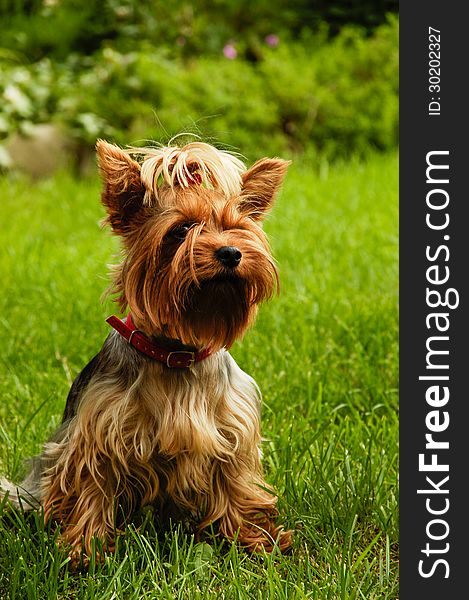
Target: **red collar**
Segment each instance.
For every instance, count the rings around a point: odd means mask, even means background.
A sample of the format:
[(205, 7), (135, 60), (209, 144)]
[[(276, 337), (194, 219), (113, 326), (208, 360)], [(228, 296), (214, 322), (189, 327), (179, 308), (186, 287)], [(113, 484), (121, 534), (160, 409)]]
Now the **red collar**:
[(185, 351), (187, 350), (171, 351), (167, 350), (156, 345), (142, 332), (136, 329), (132, 321), (131, 315), (129, 312), (125, 322), (115, 316), (111, 316), (106, 319), (109, 325), (128, 341), (128, 343), (147, 356), (164, 364), (169, 368), (184, 369), (192, 368), (193, 364), (206, 358), (211, 354), (210, 348), (206, 348), (200, 351)]

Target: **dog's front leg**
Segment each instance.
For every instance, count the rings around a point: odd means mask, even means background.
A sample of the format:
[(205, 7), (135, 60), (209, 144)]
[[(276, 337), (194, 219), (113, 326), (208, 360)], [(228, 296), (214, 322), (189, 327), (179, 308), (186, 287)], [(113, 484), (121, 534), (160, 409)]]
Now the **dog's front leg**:
[(50, 520), (55, 520), (61, 523), (61, 535), (63, 542), (71, 547), (71, 556), (74, 562), (79, 562), (83, 552), (85, 565), (92, 553), (93, 538), (98, 539), (103, 552), (113, 552), (115, 545), (114, 540), (118, 528), (125, 524), (126, 519), (138, 508), (154, 502), (159, 492), (159, 479), (149, 460), (144, 460), (134, 452), (124, 456), (113, 455), (105, 454), (93, 439), (85, 439), (76, 431), (61, 442), (47, 444), (43, 458), (45, 467), (42, 477), (42, 502), (46, 522)]
[(230, 539), (235, 539), (250, 551), (258, 551), (263, 548), (270, 553), (276, 543), (282, 552), (289, 549), (292, 543), (291, 531), (285, 531), (283, 527), (276, 524), (278, 513), (276, 506), (278, 498), (266, 491), (268, 487), (258, 469), (247, 469), (246, 465), (250, 462), (243, 457), (236, 463), (220, 463), (217, 470), (211, 496), (208, 503), (209, 509), (208, 515), (201, 525), (202, 529), (216, 522), (220, 533)]
[[(83, 459), (83, 448), (74, 452), (67, 448), (53, 465), (47, 469), (42, 478), (42, 503), (46, 522), (51, 520), (58, 521), (61, 526), (61, 542), (70, 547), (70, 555), (75, 565), (79, 563), (83, 552), (85, 565), (92, 553), (92, 538), (98, 539), (104, 551), (114, 551), (115, 511), (116, 498), (115, 500), (113, 478), (105, 461), (96, 456), (94, 468), (90, 469)], [(46, 449), (57, 454), (60, 445), (54, 445)], [(45, 457), (50, 459), (46, 451)]]
[(88, 473), (81, 473), (78, 481), (74, 481), (73, 473), (69, 472), (70, 480), (63, 486), (64, 481), (61, 473), (48, 473), (43, 482), (44, 495), (43, 500), (45, 522), (52, 520), (57, 521), (61, 524), (60, 542), (70, 548), (70, 554), (73, 564), (78, 565), (84, 552), (83, 560), (86, 565), (92, 553), (92, 538), (98, 539), (104, 551), (112, 551), (114, 547), (114, 508), (113, 499), (110, 494), (100, 487), (93, 477)]

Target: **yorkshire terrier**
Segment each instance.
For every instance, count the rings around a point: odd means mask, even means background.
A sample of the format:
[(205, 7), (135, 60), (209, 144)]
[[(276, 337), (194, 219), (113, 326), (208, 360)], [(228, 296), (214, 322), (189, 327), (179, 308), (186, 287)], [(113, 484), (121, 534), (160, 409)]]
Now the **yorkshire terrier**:
[(277, 524), (277, 498), (269, 492), (262, 473), (260, 445), (260, 393), (255, 381), (238, 366), (227, 350), (253, 323), (259, 303), (271, 297), (278, 285), (278, 273), (261, 223), (284, 179), (289, 161), (262, 158), (248, 170), (238, 157), (200, 141), (183, 145), (124, 150), (99, 139), (96, 146), (103, 183), (102, 201), (108, 213), (105, 221), (122, 240), (124, 258), (113, 270), (112, 291), (122, 312), (128, 311), (124, 321), (112, 315), (107, 320), (112, 329), (102, 348), (77, 377), (68, 394), (61, 427), (33, 461), (29, 477), (18, 487), (2, 479), (0, 496), (7, 493), (14, 506), (42, 506), (45, 520), (60, 521), (62, 541), (71, 547), (72, 557), (91, 556), (93, 537), (100, 540), (105, 550), (113, 551), (115, 535), (130, 516), (146, 505), (154, 505), (156, 514), (191, 520), (200, 532), (213, 524), (215, 531), (253, 551), (278, 547), (284, 552), (291, 546), (291, 533)]

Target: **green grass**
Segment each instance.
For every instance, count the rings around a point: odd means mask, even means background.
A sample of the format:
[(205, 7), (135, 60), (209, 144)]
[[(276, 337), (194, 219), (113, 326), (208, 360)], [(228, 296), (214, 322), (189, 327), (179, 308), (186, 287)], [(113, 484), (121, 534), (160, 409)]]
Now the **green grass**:
[[(92, 599), (208, 598), (259, 599), (394, 599), (398, 597), (397, 544), (397, 448), (398, 440), (397, 393), (398, 366), (397, 311), (397, 155), (375, 156), (366, 163), (352, 162), (315, 173), (302, 161), (292, 166), (274, 212), (266, 224), (280, 268), (281, 295), (262, 308), (255, 328), (232, 351), (240, 366), (254, 376), (263, 391), (264, 462), (268, 481), (278, 490), (285, 523), (296, 531), (293, 553), (250, 556), (235, 545), (217, 540), (199, 544), (178, 529), (164, 535), (155, 533), (150, 517), (138, 527), (129, 527), (119, 542), (116, 555), (78, 575), (68, 570), (66, 553), (54, 544), (56, 533), (43, 525), (40, 515), (24, 516), (4, 508), (0, 523), (0, 597), (22, 599), (77, 598)], [(97, 179), (78, 181), (64, 174), (35, 184), (9, 178), (0, 179), (0, 275), (3, 290), (0, 299), (2, 338), (0, 376), (0, 473), (16, 480), (21, 476), (23, 459), (36, 453), (60, 421), (66, 395), (72, 379), (100, 347), (109, 329), (103, 319), (114, 310), (109, 300), (104, 306), (99, 299), (107, 284), (107, 268), (117, 247), (114, 239), (97, 225), (102, 216)]]

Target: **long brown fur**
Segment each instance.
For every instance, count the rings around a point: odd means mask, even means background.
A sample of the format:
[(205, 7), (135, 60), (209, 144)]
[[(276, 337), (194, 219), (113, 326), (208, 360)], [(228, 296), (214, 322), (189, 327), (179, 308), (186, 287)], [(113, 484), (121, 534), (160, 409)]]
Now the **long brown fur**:
[[(211, 349), (211, 355), (188, 370), (172, 369), (139, 353), (114, 331), (108, 337), (101, 351), (79, 376), (70, 391), (62, 427), (46, 446), (31, 476), (19, 488), (5, 482), (1, 485), (17, 503), (28, 494), (38, 496), (46, 518), (61, 521), (63, 541), (71, 545), (75, 558), (83, 550), (90, 556), (93, 537), (98, 537), (106, 550), (113, 551), (115, 533), (136, 510), (152, 503), (163, 513), (167, 506), (196, 521), (200, 531), (214, 523), (221, 534), (253, 550), (272, 549), (276, 543), (284, 551), (291, 545), (291, 533), (276, 524), (276, 497), (266, 490), (260, 458), (260, 393), (253, 379), (239, 368), (226, 349), (254, 322), (258, 304), (272, 296), (278, 284), (278, 274), (261, 224), (285, 176), (288, 163), (279, 159), (263, 159), (246, 171), (239, 159), (202, 143), (159, 149), (124, 150), (99, 140), (97, 150), (104, 184), (102, 201), (107, 210), (106, 221), (123, 241), (123, 260), (113, 269), (112, 288), (121, 311), (129, 310), (136, 327), (152, 339), (178, 349)], [(238, 266), (229, 269), (216, 258), (218, 248), (235, 246), (243, 256)]]

